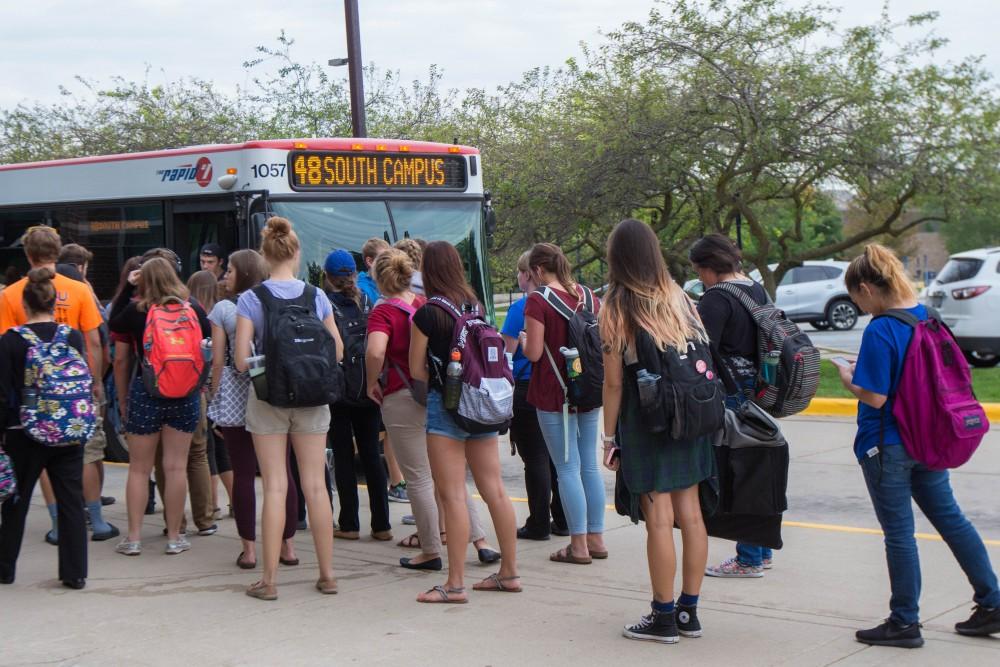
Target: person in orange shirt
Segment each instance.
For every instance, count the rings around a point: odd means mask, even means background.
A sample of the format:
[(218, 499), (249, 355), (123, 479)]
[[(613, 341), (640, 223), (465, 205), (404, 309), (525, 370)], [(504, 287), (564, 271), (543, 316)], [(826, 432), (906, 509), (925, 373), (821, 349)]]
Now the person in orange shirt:
[[(67, 325), (83, 334), (86, 345), (88, 363), (93, 377), (94, 399), (99, 406), (104, 401), (102, 377), (102, 351), (99, 328), (103, 322), (91, 289), (87, 284), (56, 274), (51, 283), (56, 288), (55, 322)], [(31, 227), (22, 238), (25, 254), (32, 268), (50, 268), (55, 274), (56, 266), (62, 247), (61, 239), (55, 229), (48, 227)], [(22, 300), (28, 278), (23, 278), (0, 291), (0, 334), (27, 321)], [(105, 523), (100, 515), (100, 496), (101, 488), (99, 462), (92, 462), (84, 465), (83, 475), (84, 497), (97, 535), (116, 531), (113, 526)], [(50, 535), (54, 543), (59, 537), (55, 524)], [(49, 506), (50, 514), (54, 513), (54, 507)], [(91, 508), (96, 501), (96, 509)]]

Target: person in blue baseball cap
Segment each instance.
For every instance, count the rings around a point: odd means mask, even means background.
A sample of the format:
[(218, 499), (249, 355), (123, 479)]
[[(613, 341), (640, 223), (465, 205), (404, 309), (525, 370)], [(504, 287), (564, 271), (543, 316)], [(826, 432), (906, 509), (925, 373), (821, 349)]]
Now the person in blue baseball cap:
[(353, 464), (355, 441), (367, 482), (371, 519), (371, 536), (378, 541), (392, 540), (388, 504), (388, 484), (379, 451), (380, 409), (367, 395), (364, 360), (367, 343), (368, 313), (375, 304), (358, 285), (357, 264), (353, 255), (345, 249), (335, 249), (327, 257), (324, 263), (326, 290), (331, 302), (344, 346), (345, 396), (340, 402), (331, 406), (331, 424), (328, 437), (334, 460), (334, 480), (340, 500), (340, 512), (334, 538), (358, 541), (360, 534), (358, 481)]

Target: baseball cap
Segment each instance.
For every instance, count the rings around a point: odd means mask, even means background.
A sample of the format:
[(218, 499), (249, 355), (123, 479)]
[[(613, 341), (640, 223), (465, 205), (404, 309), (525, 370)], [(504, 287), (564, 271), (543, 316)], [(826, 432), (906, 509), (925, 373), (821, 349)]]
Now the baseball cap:
[(200, 255), (221, 258), (223, 255), (223, 250), (221, 246), (215, 243), (208, 243), (203, 246), (200, 251)]
[(355, 273), (357, 269), (356, 262), (350, 253), (344, 249), (334, 249), (327, 257), (324, 264), (324, 269), (326, 273), (332, 276), (349, 276)]

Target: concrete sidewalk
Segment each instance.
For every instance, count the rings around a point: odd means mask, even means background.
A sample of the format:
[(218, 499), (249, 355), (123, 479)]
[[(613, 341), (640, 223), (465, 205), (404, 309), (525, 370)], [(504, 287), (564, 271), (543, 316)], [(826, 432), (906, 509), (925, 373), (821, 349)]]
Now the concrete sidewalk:
[[(244, 590), (260, 573), (236, 569), (234, 561), (240, 550), (233, 520), (222, 521), (217, 536), (192, 539), (193, 550), (178, 556), (164, 556), (159, 517), (146, 517), (144, 555), (133, 559), (114, 554), (113, 543), (90, 543), (90, 578), (85, 591), (64, 590), (55, 579), (56, 549), (41, 542), (49, 521), (37, 493), (14, 585), (0, 587), (0, 665), (62, 664), (73, 665), (322, 665), (355, 663), (377, 665), (631, 665), (671, 663), (697, 665), (1000, 665), (1000, 638), (972, 639), (955, 635), (950, 627), (970, 614), (971, 589), (942, 541), (919, 540), (924, 576), (922, 611), (926, 647), (913, 651), (866, 647), (853, 641), (853, 630), (874, 625), (887, 615), (888, 586), (881, 536), (869, 532), (875, 518), (856, 509), (857, 469), (822, 460), (832, 455), (826, 439), (800, 448), (790, 489), (789, 526), (784, 530), (785, 549), (776, 553), (775, 568), (756, 581), (706, 579), (699, 609), (706, 636), (667, 646), (624, 640), (620, 628), (647, 611), (650, 598), (643, 529), (609, 512), (607, 538), (611, 558), (586, 566), (554, 564), (546, 557), (564, 541), (518, 543), (524, 594), (470, 593), (469, 605), (420, 605), (413, 601), (416, 594), (444, 581), (441, 573), (404, 572), (396, 562), (409, 552), (389, 543), (336, 541), (334, 562), (342, 593), (325, 597), (313, 589), (317, 574), (309, 532), (296, 537), (301, 566), (279, 570), (279, 601), (267, 603), (245, 597)], [(1000, 433), (992, 432), (977, 459), (977, 472), (955, 476), (960, 498), (978, 497), (978, 512), (996, 519)], [(833, 421), (787, 421), (791, 440), (815, 433), (847, 434), (851, 424)], [(823, 488), (841, 491), (848, 502), (824, 515), (793, 498), (812, 492), (832, 506)], [(124, 468), (108, 466), (107, 492), (123, 499)], [(470, 548), (466, 586), (495, 570), (478, 565)], [(711, 540), (709, 563), (731, 556), (732, 543)], [(995, 564), (1000, 562), (1000, 534), (988, 528), (983, 531)], [(391, 504), (397, 539), (410, 532), (398, 522), (410, 506)], [(107, 508), (109, 520), (124, 528), (124, 503)], [(818, 517), (850, 525), (811, 524)], [(522, 521), (527, 507), (518, 501), (514, 506)], [(505, 470), (517, 465), (504, 457)]]

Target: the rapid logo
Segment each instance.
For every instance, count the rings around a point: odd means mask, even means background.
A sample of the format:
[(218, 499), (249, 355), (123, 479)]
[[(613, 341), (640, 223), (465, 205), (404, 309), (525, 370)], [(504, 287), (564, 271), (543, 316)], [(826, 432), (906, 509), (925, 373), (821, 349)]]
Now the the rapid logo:
[(157, 170), (156, 175), (161, 177), (161, 182), (187, 182), (194, 181), (201, 187), (207, 187), (211, 180), (213, 172), (212, 164), (209, 158), (201, 156), (195, 164), (186, 164), (170, 169)]

